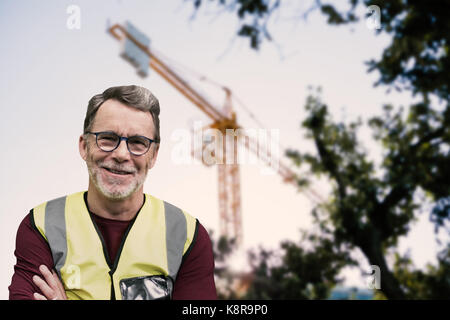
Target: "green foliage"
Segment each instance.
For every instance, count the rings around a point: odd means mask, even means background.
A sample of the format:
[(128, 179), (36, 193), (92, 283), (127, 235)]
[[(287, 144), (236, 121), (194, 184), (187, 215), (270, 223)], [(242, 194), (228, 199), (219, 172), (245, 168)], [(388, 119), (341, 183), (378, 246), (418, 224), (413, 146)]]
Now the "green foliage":
[[(369, 72), (378, 71), (379, 78), (375, 85), (386, 85), (389, 89), (406, 90), (422, 98), (421, 102), (410, 106), (406, 112), (401, 108), (397, 110), (391, 105), (384, 105), (382, 115), (369, 119), (368, 124), (373, 132), (373, 139), (383, 148), (382, 163), (375, 165), (358, 139), (358, 130), (363, 124), (361, 120), (348, 124), (335, 122), (329, 113), (327, 105), (321, 101), (320, 90), (309, 95), (305, 105), (308, 115), (302, 124), (307, 131), (307, 138), (313, 140), (317, 154), (305, 153), (289, 149), (286, 154), (297, 167), (307, 166), (313, 174), (327, 178), (333, 186), (331, 197), (313, 210), (314, 221), (321, 233), (320, 237), (310, 239), (314, 242), (313, 251), (305, 250), (303, 241), (298, 244), (286, 242), (281, 245), (281, 256), (263, 249), (251, 256), (255, 273), (254, 283), (249, 292), (249, 298), (285, 298), (298, 299), (323, 298), (334, 284), (338, 283), (337, 273), (344, 265), (354, 263), (347, 254), (356, 247), (362, 251), (370, 263), (380, 267), (382, 291), (376, 293), (376, 299), (426, 299), (430, 298), (447, 299), (450, 295), (450, 247), (445, 242), (436, 266), (428, 265), (426, 270), (416, 270), (408, 257), (396, 254), (394, 268), (390, 269), (386, 262), (386, 252), (395, 250), (399, 238), (408, 234), (411, 224), (416, 218), (424, 200), (436, 202), (429, 215), (437, 232), (443, 229), (449, 234), (450, 206), (450, 88), (450, 34), (450, 1), (390, 0), (349, 0), (350, 8), (345, 12), (340, 12), (332, 5), (316, 0), (307, 12), (319, 9), (330, 25), (342, 25), (359, 21), (355, 14), (357, 6), (377, 5), (381, 12), (381, 28), (375, 32), (390, 34), (392, 41), (383, 51), (380, 59), (367, 61)], [(211, 0), (236, 13), (242, 23), (237, 35), (249, 37), (252, 49), (259, 49), (263, 40), (272, 40), (266, 27), (270, 16), (279, 8), (281, 1), (247, 0)], [(444, 105), (440, 110), (430, 102), (432, 96), (438, 97)], [(308, 178), (296, 179), (300, 189), (311, 184)], [(281, 263), (271, 265), (268, 261), (277, 256)], [(197, 7), (201, 5), (201, 0), (196, 0)], [(421, 192), (425, 198), (418, 197)]]
[(214, 273), (216, 281), (216, 287), (219, 300), (220, 299), (236, 299), (238, 298), (233, 288), (233, 282), (235, 278), (235, 274), (230, 270), (228, 265), (227, 260), (234, 251), (236, 247), (235, 239), (229, 239), (221, 235), (216, 241), (213, 235), (213, 231), (209, 229), (209, 234), (210, 234), (212, 243), (214, 259), (215, 263), (215, 268)]
[[(377, 1), (381, 9), (381, 26), (383, 30), (392, 36), (392, 42), (384, 51), (379, 61), (372, 60), (368, 62), (369, 70), (378, 70), (380, 74), (377, 84), (388, 84), (398, 88), (411, 90), (414, 94), (418, 93), (427, 96), (431, 93), (445, 100), (450, 98), (449, 84), (450, 80), (449, 70), (450, 66), (449, 46), (450, 42), (450, 21), (447, 16), (450, 11), (450, 3), (446, 1), (385, 1)], [(370, 2), (366, 0), (365, 5)]]
[(410, 258), (406, 256), (402, 257), (396, 253), (395, 259), (394, 274), (399, 281), (408, 298), (413, 299), (448, 299), (450, 296), (450, 244), (438, 255), (438, 266), (428, 265), (426, 272), (419, 270), (415, 270), (412, 265)]
[[(338, 12), (332, 5), (326, 4), (321, 4), (320, 7), (322, 13), (328, 17), (327, 23), (331, 24), (332, 25), (337, 25), (345, 23), (354, 22), (358, 21), (357, 17), (356, 17), (352, 11), (349, 11), (345, 17), (344, 18), (343, 14)], [(356, 1), (352, 5), (352, 9), (354, 9), (355, 4), (356, 6)]]
[(351, 8), (347, 13), (338, 13), (332, 6), (327, 10), (323, 10), (329, 5), (322, 5), (322, 11), (328, 18), (329, 24), (342, 24), (356, 22), (353, 15), (358, 2), (367, 7), (371, 5), (377, 5), (380, 9), (380, 21), (381, 27), (377, 32), (384, 32), (392, 36), (392, 40), (389, 46), (383, 50), (381, 59), (377, 61), (373, 59), (367, 62), (370, 71), (377, 70), (381, 76), (375, 85), (383, 84), (389, 85), (398, 90), (410, 90), (415, 94), (422, 94), (426, 99), (430, 94), (434, 94), (444, 100), (450, 100), (450, 72), (450, 57), (449, 53), (450, 37), (450, 21), (447, 16), (450, 11), (450, 1), (386, 0), (350, 0)]
[[(287, 154), (299, 168), (307, 164), (310, 171), (319, 176), (324, 176), (334, 185), (330, 199), (313, 210), (314, 224), (319, 227), (320, 236), (307, 236), (313, 248), (307, 251), (304, 240), (299, 243), (285, 242), (281, 245), (281, 254), (277, 256), (274, 252), (262, 249), (251, 256), (255, 277), (247, 298), (266, 299), (323, 299), (339, 281), (336, 277), (343, 266), (356, 263), (348, 257), (352, 249), (358, 247), (371, 263), (380, 267), (382, 293), (377, 293), (376, 298), (402, 299), (407, 298), (446, 298), (450, 289), (449, 274), (449, 248), (440, 253), (437, 266), (428, 266), (427, 271), (415, 270), (411, 262), (397, 257), (395, 267), (390, 271), (385, 258), (387, 250), (395, 250), (399, 238), (408, 234), (411, 224), (417, 216), (423, 200), (416, 195), (422, 190), (430, 200), (435, 201), (450, 195), (449, 154), (450, 136), (446, 109), (440, 112), (425, 103), (413, 104), (405, 116), (403, 108), (395, 112), (391, 105), (385, 105), (383, 115), (369, 119), (367, 124), (373, 129), (373, 138), (384, 148), (382, 160), (378, 168), (370, 159), (358, 139), (358, 129), (363, 125), (361, 120), (347, 124), (334, 121), (328, 111), (327, 105), (321, 101), (320, 88), (307, 97), (305, 107), (308, 115), (301, 125), (307, 130), (307, 137), (313, 140), (317, 150), (317, 154), (303, 153), (297, 150), (288, 150)], [(445, 227), (449, 218), (447, 201), (442, 210), (433, 210), (429, 213), (437, 228)], [(307, 185), (311, 182), (302, 177), (297, 185)], [(276, 256), (281, 263), (269, 263)]]
[[(389, 198), (387, 205), (394, 201), (399, 199), (401, 193), (407, 194), (406, 198), (411, 199), (415, 190), (419, 187), (427, 193), (435, 202), (450, 196), (450, 168), (449, 164), (450, 128), (450, 113), (448, 108), (442, 112), (438, 112), (425, 103), (418, 103), (410, 107), (406, 120), (403, 120), (402, 110), (392, 115), (392, 106), (384, 106), (384, 116), (372, 118), (369, 122), (374, 131), (374, 138), (381, 142), (386, 151), (382, 165), (384, 175), (383, 184), (398, 191)], [(436, 227), (443, 227), (450, 217), (448, 207), (441, 210), (433, 210), (431, 219), (436, 223)]]
[[(236, 13), (241, 23), (237, 33), (240, 36), (249, 38), (251, 48), (258, 50), (263, 40), (272, 40), (267, 28), (267, 24), (272, 13), (279, 7), (281, 0), (234, 0), (230, 1), (222, 0), (210, 0), (210, 2), (217, 2), (228, 10)], [(202, 5), (203, 1), (201, 0), (193, 0), (195, 8), (197, 9)]]
[(254, 274), (252, 285), (244, 298), (249, 299), (324, 299), (328, 298), (332, 288), (343, 280), (337, 277), (343, 266), (354, 265), (355, 263), (349, 256), (346, 250), (338, 250), (333, 241), (324, 237), (303, 233), (301, 241), (297, 243), (286, 241), (281, 244), (281, 254), (264, 249), (249, 254)]
[[(335, 245), (345, 245), (359, 247), (371, 263), (380, 266), (382, 277), (382, 291), (387, 298), (421, 298), (444, 297), (450, 289), (449, 278), (443, 279), (444, 270), (448, 270), (448, 250), (440, 254), (447, 255), (447, 259), (441, 258), (437, 267), (430, 267), (427, 273), (416, 270), (411, 270), (412, 266), (400, 261), (392, 273), (388, 267), (384, 257), (388, 249), (395, 249), (399, 237), (406, 235), (420, 208), (422, 200), (416, 194), (422, 189), (431, 201), (436, 201), (450, 194), (449, 152), (450, 136), (446, 109), (440, 112), (425, 103), (419, 103), (411, 106), (406, 118), (402, 109), (394, 113), (392, 106), (386, 105), (382, 116), (372, 118), (368, 122), (374, 133), (374, 139), (380, 143), (384, 151), (380, 167), (376, 171), (375, 164), (367, 159), (367, 155), (357, 140), (357, 131), (361, 124), (361, 120), (348, 124), (334, 122), (321, 98), (320, 90), (308, 96), (305, 107), (309, 114), (302, 124), (307, 130), (307, 137), (314, 140), (317, 151), (317, 155), (290, 150), (286, 154), (299, 166), (308, 165), (311, 171), (318, 175), (324, 175), (334, 184), (331, 199), (313, 212), (316, 223), (324, 234), (332, 235)], [(445, 226), (449, 219), (448, 202), (441, 209), (430, 212), (437, 229)], [(433, 285), (433, 279), (441, 279), (440, 286)]]
[[(450, 20), (447, 15), (450, 10), (450, 1), (392, 0), (349, 0), (350, 8), (345, 12), (339, 12), (332, 4), (324, 3), (319, 0), (314, 0), (311, 8), (302, 14), (304, 16), (317, 9), (327, 18), (327, 22), (331, 25), (341, 25), (360, 21), (355, 13), (358, 4), (366, 7), (377, 5), (380, 9), (380, 20), (381, 28), (375, 32), (380, 33), (386, 33), (392, 36), (392, 42), (383, 51), (381, 59), (367, 61), (369, 71), (379, 71), (380, 77), (375, 85), (383, 84), (399, 90), (405, 89), (426, 96), (433, 93), (445, 101), (450, 99), (450, 57), (449, 53), (450, 37)], [(209, 2), (216, 3), (237, 15), (241, 25), (237, 32), (238, 36), (249, 37), (251, 49), (258, 50), (264, 40), (272, 40), (267, 27), (268, 22), (273, 13), (281, 7), (281, 0), (210, 0)], [(193, 0), (196, 8), (200, 7), (204, 1), (198, 0)]]

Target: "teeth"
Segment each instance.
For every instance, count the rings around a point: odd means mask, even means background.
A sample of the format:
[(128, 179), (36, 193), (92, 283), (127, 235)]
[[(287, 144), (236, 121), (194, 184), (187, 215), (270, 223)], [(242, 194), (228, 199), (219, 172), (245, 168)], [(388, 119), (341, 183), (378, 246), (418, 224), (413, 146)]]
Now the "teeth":
[(108, 171), (118, 174), (122, 174), (123, 175), (128, 174), (128, 172), (118, 171), (112, 169), (106, 168)]

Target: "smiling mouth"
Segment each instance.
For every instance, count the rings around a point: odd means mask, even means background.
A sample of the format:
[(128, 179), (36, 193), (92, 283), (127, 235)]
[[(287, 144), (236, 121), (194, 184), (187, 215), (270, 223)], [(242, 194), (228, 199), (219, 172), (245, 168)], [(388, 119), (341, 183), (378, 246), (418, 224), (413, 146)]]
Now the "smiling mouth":
[(131, 174), (131, 172), (121, 171), (116, 170), (104, 167), (102, 168), (105, 169), (105, 170), (114, 174), (122, 175), (126, 175)]

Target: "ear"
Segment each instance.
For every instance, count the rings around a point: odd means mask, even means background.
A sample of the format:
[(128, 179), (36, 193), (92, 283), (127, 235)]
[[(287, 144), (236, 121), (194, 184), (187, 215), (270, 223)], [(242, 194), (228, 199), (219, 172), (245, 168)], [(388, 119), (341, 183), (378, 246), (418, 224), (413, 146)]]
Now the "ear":
[(151, 159), (150, 158), (149, 169), (153, 168), (154, 164), (155, 165), (159, 149), (159, 143), (157, 144), (155, 144), (153, 155)]
[(79, 140), (79, 151), (81, 156), (84, 161), (86, 161), (87, 157), (87, 142), (84, 137), (84, 135), (80, 135)]

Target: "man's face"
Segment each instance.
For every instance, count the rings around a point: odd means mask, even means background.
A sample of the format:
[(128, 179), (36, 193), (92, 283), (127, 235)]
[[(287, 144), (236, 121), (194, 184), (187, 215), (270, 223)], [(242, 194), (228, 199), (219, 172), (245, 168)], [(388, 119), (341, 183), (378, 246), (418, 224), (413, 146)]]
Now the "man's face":
[[(156, 160), (159, 145), (152, 143), (148, 152), (140, 156), (135, 156), (129, 152), (125, 141), (121, 141), (119, 146), (113, 152), (106, 152), (99, 149), (96, 143), (95, 135), (89, 133), (86, 138), (80, 135), (79, 145), (80, 153), (87, 165), (91, 182), (101, 194), (112, 200), (119, 200), (127, 198), (135, 192), (142, 189), (145, 180), (149, 169), (152, 168)], [(127, 106), (115, 100), (110, 99), (104, 102), (97, 112), (90, 132), (112, 131), (120, 136), (129, 137), (137, 135), (143, 136), (153, 139), (155, 130), (152, 117), (150, 113), (141, 111)], [(110, 172), (113, 170), (120, 173)]]

